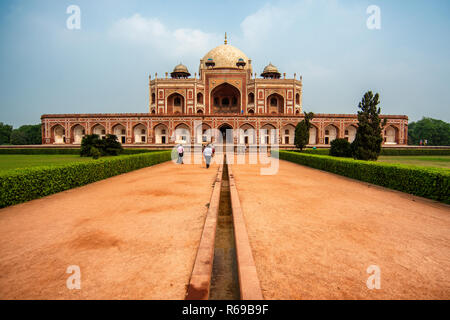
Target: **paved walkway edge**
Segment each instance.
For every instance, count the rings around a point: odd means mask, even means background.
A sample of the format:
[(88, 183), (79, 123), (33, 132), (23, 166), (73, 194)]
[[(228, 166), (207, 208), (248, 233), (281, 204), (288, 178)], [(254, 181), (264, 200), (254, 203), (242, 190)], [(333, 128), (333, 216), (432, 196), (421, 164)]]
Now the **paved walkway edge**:
[(207, 214), (205, 221), (203, 230), (194, 265), (186, 295), (185, 300), (207, 300), (209, 296), (213, 263), (214, 257), (214, 250), (217, 221), (219, 206), (221, 186), (222, 181), (223, 165), (220, 165), (213, 185), (213, 189)]
[(228, 165), (228, 172), (231, 197), (232, 208), (234, 228), (237, 262), (240, 290), (241, 300), (264, 300), (263, 296), (250, 244), (245, 222), (240, 203), (239, 197), (230, 165)]

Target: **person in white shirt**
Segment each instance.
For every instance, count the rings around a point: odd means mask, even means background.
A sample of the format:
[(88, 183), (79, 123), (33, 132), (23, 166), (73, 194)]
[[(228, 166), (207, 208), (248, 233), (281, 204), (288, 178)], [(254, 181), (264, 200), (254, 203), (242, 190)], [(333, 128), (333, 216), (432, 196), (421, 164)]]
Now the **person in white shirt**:
[(184, 164), (183, 159), (184, 153), (184, 149), (182, 145), (180, 144), (177, 149), (178, 154), (178, 158), (177, 163), (180, 164)]
[(205, 148), (203, 152), (204, 158), (205, 156), (206, 168), (208, 169), (210, 165), (211, 158), (213, 153), (213, 151), (210, 145), (208, 144)]

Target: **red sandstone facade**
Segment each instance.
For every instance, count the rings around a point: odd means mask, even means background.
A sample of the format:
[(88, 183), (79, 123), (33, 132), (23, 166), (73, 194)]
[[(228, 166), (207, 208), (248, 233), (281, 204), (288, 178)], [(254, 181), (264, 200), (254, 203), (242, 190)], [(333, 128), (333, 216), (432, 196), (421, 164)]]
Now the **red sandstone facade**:
[[(215, 132), (225, 129), (233, 129), (233, 139), (235, 144), (278, 143), (281, 148), (293, 148), (295, 126), (303, 119), (302, 110), (302, 77), (286, 79), (286, 74), (281, 75), (273, 65), (269, 64), (259, 78), (253, 72), (251, 62), (242, 51), (225, 43), (207, 53), (200, 61), (199, 73), (191, 77), (186, 67), (178, 64), (170, 75), (160, 78), (156, 74), (154, 79), (149, 78), (149, 112), (138, 114), (73, 114), (45, 115), (41, 116), (43, 127), (42, 144), (80, 145), (83, 135), (95, 133), (103, 136), (110, 133), (118, 136), (120, 142), (127, 145), (140, 145), (150, 147), (170, 146), (176, 143), (198, 143), (216, 140)], [(328, 145), (334, 138), (343, 138), (353, 141), (358, 121), (356, 115), (336, 114), (316, 114), (312, 122), (313, 126), (310, 132), (310, 145)], [(407, 145), (407, 131), (408, 117), (403, 115), (386, 115), (387, 125), (383, 132), (385, 144)]]

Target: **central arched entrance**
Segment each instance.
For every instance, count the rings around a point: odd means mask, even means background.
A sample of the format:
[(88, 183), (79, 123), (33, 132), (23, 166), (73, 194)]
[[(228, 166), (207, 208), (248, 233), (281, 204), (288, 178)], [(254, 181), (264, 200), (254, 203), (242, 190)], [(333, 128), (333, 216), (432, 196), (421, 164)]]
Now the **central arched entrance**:
[(241, 95), (239, 90), (235, 87), (227, 83), (224, 83), (214, 88), (211, 94), (212, 99), (213, 113), (239, 113), (241, 108)]

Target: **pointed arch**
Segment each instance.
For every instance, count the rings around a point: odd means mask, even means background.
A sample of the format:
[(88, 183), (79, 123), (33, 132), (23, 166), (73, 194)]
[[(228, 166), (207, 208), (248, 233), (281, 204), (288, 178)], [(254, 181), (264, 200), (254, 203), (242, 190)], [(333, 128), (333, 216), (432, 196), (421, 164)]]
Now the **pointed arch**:
[(127, 131), (126, 126), (121, 123), (117, 123), (112, 126), (112, 134), (114, 134), (117, 138), (120, 143), (125, 144), (126, 142)]
[(311, 123), (310, 122), (311, 126), (309, 130), (309, 140), (308, 144), (313, 145), (319, 144), (318, 143), (319, 134), (319, 130), (318, 128), (315, 124)]
[(100, 139), (105, 139), (106, 137), (106, 131), (105, 127), (101, 124), (98, 123), (94, 125), (91, 130), (92, 134), (94, 134), (98, 135)]
[(65, 144), (66, 142), (66, 132), (65, 127), (61, 124), (56, 124), (51, 127), (51, 132), (54, 144)]
[(399, 138), (399, 130), (396, 126), (390, 125), (388, 125), (384, 130), (384, 143), (387, 144), (398, 144)]
[(167, 114), (184, 114), (186, 113), (185, 100), (184, 96), (179, 93), (176, 92), (169, 95), (166, 100), (167, 106)]
[(157, 144), (168, 144), (169, 142), (169, 132), (168, 127), (166, 124), (162, 123), (158, 123), (153, 127), (154, 143)]
[(212, 108), (214, 113), (240, 113), (241, 107), (241, 93), (239, 89), (235, 86), (227, 82), (225, 82), (216, 86), (211, 92), (211, 102)]
[(333, 124), (328, 124), (328, 125), (324, 127), (324, 143), (329, 145), (331, 142), (339, 137), (339, 130), (337, 126)]
[(174, 133), (175, 143), (190, 144), (191, 142), (191, 129), (189, 125), (185, 123), (180, 123), (175, 126), (175, 127)]
[(273, 93), (268, 96), (266, 101), (267, 109), (269, 114), (275, 114), (280, 113), (280, 114), (284, 113), (284, 97), (277, 93)]
[(133, 126), (133, 143), (137, 144), (141, 143), (147, 143), (147, 141), (148, 129), (146, 125), (142, 123), (139, 123)]
[(281, 134), (282, 136), (281, 143), (284, 144), (294, 144), (295, 134), (295, 126), (292, 124), (288, 123), (288, 124), (283, 125)]
[(86, 130), (84, 126), (80, 124), (76, 124), (72, 126), (71, 131), (71, 140), (73, 144), (81, 144), (83, 138), (86, 134)]
[(347, 126), (344, 130), (344, 139), (345, 139), (351, 143), (355, 140), (357, 128), (356, 125), (350, 124), (352, 125)]

